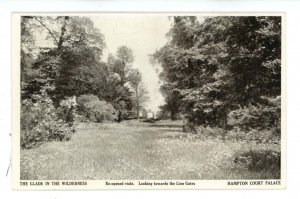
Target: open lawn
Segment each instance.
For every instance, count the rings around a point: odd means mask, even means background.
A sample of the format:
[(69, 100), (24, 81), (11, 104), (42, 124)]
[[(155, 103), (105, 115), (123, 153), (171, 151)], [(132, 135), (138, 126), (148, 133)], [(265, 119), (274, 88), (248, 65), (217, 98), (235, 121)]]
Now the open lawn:
[(52, 142), (46, 143), (34, 149), (25, 150), (21, 150), (21, 180), (28, 180), (104, 180), (112, 179), (119, 180), (124, 179), (139, 180), (146, 179), (150, 180), (169, 179), (177, 180), (190, 179), (261, 179), (273, 178), (272, 173), (264, 172), (262, 173), (251, 171), (234, 163), (236, 153), (260, 148), (267, 149), (280, 148), (271, 144), (253, 144), (237, 142), (228, 142), (213, 140), (199, 140), (193, 135), (182, 132), (182, 122), (163, 121), (154, 123), (146, 123), (135, 121), (126, 121), (121, 123), (87, 124), (80, 124), (77, 132), (70, 141), (62, 142)]

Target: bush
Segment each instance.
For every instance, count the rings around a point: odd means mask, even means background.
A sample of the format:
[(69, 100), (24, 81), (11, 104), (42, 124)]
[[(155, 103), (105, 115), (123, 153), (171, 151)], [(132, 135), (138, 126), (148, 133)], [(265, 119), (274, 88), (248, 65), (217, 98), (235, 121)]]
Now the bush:
[(228, 115), (228, 125), (234, 127), (228, 133), (227, 138), (242, 140), (261, 142), (276, 142), (280, 140), (281, 124), (281, 105), (280, 97), (273, 98), (261, 97), (261, 103), (256, 105), (252, 105), (232, 111)]
[(280, 142), (280, 137), (275, 134), (272, 130), (273, 129), (264, 129), (260, 130), (256, 129), (251, 129), (247, 132), (244, 131), (238, 127), (234, 127), (232, 130), (228, 131), (228, 132), (225, 137), (226, 140), (237, 141), (251, 142), (260, 143), (270, 143), (279, 144)]
[(242, 141), (246, 140), (247, 136), (247, 134), (238, 127), (234, 127), (233, 129), (229, 131), (226, 135), (226, 139), (229, 140), (238, 141)]
[(31, 99), (27, 99), (23, 100), (21, 108), (21, 148), (31, 148), (36, 147), (43, 143), (47, 141), (56, 140), (69, 140), (75, 131), (72, 122), (68, 122), (67, 118), (64, 117), (63, 118), (59, 110), (64, 108), (62, 107), (57, 109), (53, 106), (53, 102), (47, 94), (47, 87), (41, 89), (41, 94), (33, 95)]
[(183, 126), (183, 131), (186, 132), (190, 132), (198, 135), (199, 136), (209, 138), (223, 138), (225, 134), (225, 130), (221, 128), (215, 127), (206, 126), (206, 127), (201, 126), (197, 126), (197, 125), (191, 123), (187, 123), (187, 124)]
[(117, 119), (116, 114), (116, 112), (113, 106), (110, 104), (104, 101), (92, 101), (87, 103), (86, 102), (86, 106), (87, 110), (90, 110), (90, 119), (95, 122), (112, 121), (116, 119)]
[(243, 130), (238, 126), (233, 127), (230, 131), (226, 132), (227, 131), (221, 128), (206, 126), (207, 127), (199, 126), (189, 123), (183, 126), (183, 131), (185, 132), (189, 132), (195, 134), (199, 137), (204, 138), (215, 138), (230, 141), (236, 141), (262, 143), (270, 143), (279, 144), (280, 142), (280, 136), (276, 135), (276, 134), (273, 129), (260, 129), (262, 130), (254, 129), (250, 129), (247, 131)]
[(79, 97), (78, 97), (77, 101), (78, 109), (79, 111), (83, 111), (84, 113), (85, 109), (85, 104), (92, 101), (99, 101), (99, 98), (97, 96), (90, 94), (86, 94), (88, 95), (82, 95)]
[(237, 154), (235, 160), (234, 158), (234, 163), (247, 168), (247, 169), (251, 171), (260, 172), (264, 173), (267, 172), (271, 173), (274, 178), (280, 178), (281, 159), (281, 155), (280, 152), (273, 150), (250, 150), (250, 151), (239, 154)]
[(76, 104), (77, 106), (75, 95), (74, 97), (68, 98), (60, 102), (60, 108), (59, 106), (58, 111), (59, 117), (63, 119), (69, 126), (73, 126), (74, 124), (76, 113), (75, 115), (75, 110)]
[(261, 103), (256, 105), (250, 105), (246, 107), (240, 108), (236, 110), (232, 111), (228, 114), (228, 125), (233, 126), (237, 126), (243, 130), (245, 131), (249, 131), (249, 129), (264, 129), (273, 128), (276, 133), (280, 133), (281, 106), (281, 98), (279, 97), (273, 98), (261, 97)]
[(83, 95), (78, 98), (78, 102), (79, 114), (83, 115), (86, 119), (88, 121), (95, 122), (112, 121), (117, 119), (117, 116), (116, 111), (113, 106), (105, 101), (100, 101), (98, 97), (93, 95)]

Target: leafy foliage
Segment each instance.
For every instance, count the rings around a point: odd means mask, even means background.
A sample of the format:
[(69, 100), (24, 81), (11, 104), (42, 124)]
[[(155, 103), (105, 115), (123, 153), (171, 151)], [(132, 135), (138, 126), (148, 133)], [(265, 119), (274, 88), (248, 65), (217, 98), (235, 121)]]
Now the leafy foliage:
[[(91, 19), (83, 17), (77, 17), (61, 16), (59, 17), (23, 17), (22, 26), (22, 39), (23, 37), (22, 58), (23, 62), (21, 63), (22, 73), (22, 99), (29, 99), (31, 95), (37, 93), (45, 84), (49, 84), (55, 86), (53, 92), (49, 93), (50, 97), (54, 100), (55, 106), (58, 106), (59, 102), (67, 96), (70, 97), (74, 95), (78, 96), (92, 89), (95, 93), (99, 93), (100, 86), (98, 90), (91, 82), (92, 79), (103, 78), (105, 74), (101, 75), (104, 66), (100, 61), (103, 49), (105, 45), (103, 37), (99, 30), (95, 28)], [(35, 52), (31, 54), (27, 52), (25, 47), (29, 45), (28, 37), (29, 33), (33, 32), (33, 27), (42, 31), (47, 35), (45, 39), (48, 47), (39, 47), (31, 45)], [(34, 34), (30, 34), (32, 40), (34, 40)], [(98, 67), (101, 69), (97, 71)]]
[(124, 116), (130, 112), (132, 108), (132, 102), (131, 98), (132, 94), (126, 84), (129, 80), (129, 74), (132, 67), (131, 65), (134, 60), (134, 58), (132, 50), (126, 46), (121, 46), (117, 49), (116, 56), (110, 54), (107, 61), (109, 73), (110, 73), (111, 80), (110, 80), (113, 85), (114, 90), (110, 93), (110, 100), (114, 106), (117, 111), (118, 109), (118, 123), (119, 121), (120, 123)]
[[(129, 80), (129, 71), (134, 58), (132, 50), (125, 46), (119, 47), (116, 53), (116, 57), (108, 60), (108, 63), (101, 61), (102, 52), (105, 45), (103, 34), (98, 29), (94, 27), (93, 21), (89, 17), (66, 16), (24, 16), (21, 20), (21, 80), (22, 120), (24, 132), (24, 140), (22, 137), (22, 146), (30, 148), (29, 144), (40, 143), (55, 139), (64, 139), (66, 132), (75, 127), (74, 123), (76, 114), (75, 106), (77, 97), (81, 96), (79, 100), (80, 113), (87, 119), (91, 121), (101, 122), (105, 120), (114, 121), (118, 115), (118, 121), (121, 121), (132, 108), (132, 93), (127, 83)], [(50, 110), (52, 117), (42, 117), (44, 109)], [(37, 37), (44, 37), (44, 42), (41, 47), (41, 43), (37, 41)], [(87, 94), (93, 95), (94, 99), (90, 98)], [(34, 110), (37, 114), (30, 115)], [(86, 96), (88, 101), (83, 101)], [(45, 121), (40, 124), (40, 120)], [(47, 130), (45, 125), (49, 126)], [(50, 87), (52, 89), (44, 89)], [(34, 107), (38, 107), (36, 111)]]
[(162, 83), (162, 90), (166, 97), (166, 104), (163, 108), (171, 111), (182, 112), (191, 125), (199, 125), (215, 127), (231, 130), (234, 126), (247, 133), (254, 129), (274, 132), (276, 135), (280, 134), (281, 55), (281, 17), (207, 17), (200, 21), (195, 17), (181, 16), (172, 18), (172, 27), (168, 33), (169, 41), (166, 45), (152, 55), (152, 59), (162, 66), (160, 76)]
[[(251, 105), (243, 108), (237, 109), (233, 111), (228, 114), (228, 124), (234, 126), (240, 127), (242, 130), (246, 130), (246, 131), (251, 128), (262, 129), (274, 128), (278, 130), (280, 127), (280, 115), (281, 107), (280, 98), (279, 96), (275, 98), (264, 98), (265, 102), (265, 104)], [(277, 132), (278, 134), (281, 132)]]
[(117, 118), (116, 111), (112, 105), (104, 101), (100, 101), (98, 97), (94, 95), (83, 95), (78, 98), (78, 105), (79, 113), (85, 116), (85, 118), (89, 121), (94, 122), (113, 121)]
[(133, 105), (136, 111), (137, 120), (138, 118), (139, 120), (139, 113), (140, 109), (149, 99), (148, 92), (145, 86), (142, 81), (142, 76), (138, 69), (132, 69), (129, 73), (129, 83), (132, 88), (134, 92), (132, 99)]
[(38, 146), (43, 143), (47, 141), (56, 140), (70, 140), (71, 136), (75, 131), (73, 124), (73, 121), (68, 118), (73, 117), (72, 109), (74, 108), (75, 104), (70, 103), (70, 106), (66, 106), (62, 104), (60, 108), (66, 110), (66, 114), (62, 116), (60, 112), (54, 106), (52, 101), (47, 93), (47, 90), (52, 88), (48, 86), (43, 88), (40, 94), (33, 95), (31, 99), (27, 99), (23, 100), (21, 108), (21, 146), (24, 148), (30, 148)]
[[(39, 145), (44, 142), (54, 140), (68, 140), (75, 131), (75, 116), (76, 96), (90, 92), (98, 94), (102, 97), (107, 97), (99, 94), (101, 94), (107, 84), (102, 84), (102, 80), (106, 78), (106, 65), (100, 61), (103, 49), (105, 45), (103, 37), (99, 30), (95, 28), (91, 19), (84, 17), (75, 17), (63, 16), (55, 17), (23, 16), (21, 22), (21, 91), (21, 98), (22, 102), (21, 113), (22, 136), (21, 143), (22, 147), (29, 148)], [(42, 47), (36, 43), (37, 30), (41, 33), (39, 37), (45, 35), (44, 42)]]

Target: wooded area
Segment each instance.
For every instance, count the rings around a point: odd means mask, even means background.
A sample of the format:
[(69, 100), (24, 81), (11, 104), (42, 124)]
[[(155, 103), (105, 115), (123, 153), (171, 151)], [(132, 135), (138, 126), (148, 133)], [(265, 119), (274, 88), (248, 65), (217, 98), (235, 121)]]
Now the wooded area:
[[(172, 25), (168, 34), (169, 42), (163, 47), (151, 55), (151, 61), (159, 65), (162, 69), (159, 75), (162, 84), (161, 89), (166, 103), (161, 108), (161, 115), (169, 111), (171, 119), (176, 120), (179, 114), (187, 120), (186, 131), (201, 131), (207, 127), (216, 127), (223, 136), (240, 137), (269, 141), (275, 139), (280, 139), (281, 87), (281, 17), (211, 17), (199, 18), (191, 16), (177, 16), (169, 18)], [(93, 22), (88, 17), (36, 17), (22, 17), (21, 30), (21, 69), (22, 121), (25, 137), (35, 136), (34, 129), (41, 133), (45, 130), (60, 131), (60, 140), (67, 131), (75, 131), (67, 128), (62, 129), (66, 122), (72, 128), (74, 119), (76, 113), (91, 121), (116, 120), (120, 122), (124, 118), (135, 117), (139, 118), (139, 110), (148, 99), (148, 92), (142, 81), (142, 76), (138, 69), (131, 68), (134, 58), (132, 50), (125, 46), (120, 46), (115, 55), (110, 54), (106, 62), (102, 61), (101, 57), (105, 44), (104, 35), (94, 27)], [(45, 118), (45, 109), (57, 116), (56, 127), (45, 127), (39, 126), (42, 117), (48, 122), (54, 122), (51, 118)], [(46, 47), (40, 47), (35, 43), (38, 39), (37, 31), (46, 33)], [(73, 110), (72, 97), (78, 97), (78, 111)]]
[(153, 54), (151, 58), (163, 68), (160, 77), (163, 84), (160, 91), (165, 95), (166, 103), (162, 109), (171, 113), (172, 119), (176, 119), (176, 115), (181, 112), (187, 120), (187, 131), (204, 131), (198, 126), (220, 128), (219, 132), (223, 135), (249, 140), (255, 139), (267, 141), (280, 139), (281, 115), (281, 17), (206, 17), (199, 22), (198, 17), (172, 17), (172, 27), (168, 34), (170, 42)]
[[(133, 69), (132, 64), (135, 59), (131, 49), (126, 46), (120, 46), (115, 55), (110, 54), (106, 62), (102, 61), (102, 53), (105, 46), (104, 35), (94, 27), (92, 20), (86, 17), (71, 17), (67, 16), (51, 17), (28, 16), (22, 17), (21, 28), (21, 83), (22, 111), (21, 115), (22, 131), (22, 146), (28, 148), (48, 140), (58, 139), (63, 140), (68, 139), (75, 130), (74, 123), (75, 117), (80, 121), (89, 121), (100, 122), (104, 120), (121, 122), (125, 118), (139, 117), (137, 113), (147, 100), (147, 90), (143, 85), (142, 78), (138, 69)], [(38, 39), (44, 39), (42, 44), (37, 44)], [(38, 38), (45, 34), (45, 38)]]

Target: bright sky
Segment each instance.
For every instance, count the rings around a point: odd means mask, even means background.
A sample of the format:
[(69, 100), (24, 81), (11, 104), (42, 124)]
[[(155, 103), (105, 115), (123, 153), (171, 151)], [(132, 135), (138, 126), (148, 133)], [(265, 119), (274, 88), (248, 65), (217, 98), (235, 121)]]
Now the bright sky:
[(149, 92), (150, 101), (145, 106), (154, 111), (158, 111), (158, 106), (163, 104), (164, 100), (159, 90), (159, 82), (158, 75), (155, 71), (154, 67), (149, 63), (149, 55), (154, 53), (156, 49), (160, 48), (167, 42), (167, 38), (165, 36), (170, 27), (170, 22), (166, 16), (147, 16), (113, 15), (105, 16), (91, 17), (95, 25), (105, 36), (106, 48), (104, 52), (104, 60), (105, 62), (109, 52), (115, 54), (118, 47), (124, 45), (132, 49), (135, 59), (132, 67), (138, 68), (142, 74), (144, 82)]

